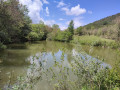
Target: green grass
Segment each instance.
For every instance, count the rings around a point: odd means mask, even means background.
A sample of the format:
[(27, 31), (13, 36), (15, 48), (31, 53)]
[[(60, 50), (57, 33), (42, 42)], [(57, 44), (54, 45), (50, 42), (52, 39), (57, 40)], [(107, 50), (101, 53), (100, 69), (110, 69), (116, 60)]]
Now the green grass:
[(95, 36), (91, 35), (93, 36), (89, 36), (85, 35), (87, 36), (74, 36), (72, 41), (70, 42), (77, 44), (87, 45), (98, 46), (102, 46), (114, 48), (118, 48), (120, 46), (119, 43), (118, 43), (113, 40), (103, 38)]

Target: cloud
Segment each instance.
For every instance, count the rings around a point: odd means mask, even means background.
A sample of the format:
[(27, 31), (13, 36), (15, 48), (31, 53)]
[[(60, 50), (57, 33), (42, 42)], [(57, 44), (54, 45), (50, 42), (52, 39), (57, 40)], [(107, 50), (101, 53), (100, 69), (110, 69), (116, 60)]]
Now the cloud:
[(67, 29), (67, 27), (65, 26), (60, 26), (60, 29), (63, 30)]
[(62, 21), (66, 19), (61, 18), (58, 20)]
[(90, 14), (94, 13), (92, 11), (88, 11), (89, 15)]
[(57, 7), (61, 7), (67, 5), (62, 1), (58, 2), (58, 3)]
[(50, 3), (46, 0), (43, 0), (43, 3), (48, 4)]
[(86, 9), (84, 8), (80, 8), (80, 7), (79, 3), (77, 6), (73, 7), (70, 9), (66, 7), (62, 8), (63, 11), (65, 11), (66, 15), (73, 15), (78, 16), (82, 14), (86, 13)]
[[(84, 25), (82, 21), (83, 17), (76, 17), (73, 19), (74, 23), (74, 27), (76, 28)], [(67, 21), (66, 24), (69, 25), (70, 21)]]
[(59, 23), (60, 24), (58, 24), (61, 30), (63, 30), (67, 29), (67, 26), (64, 25)]
[(19, 0), (21, 4), (26, 5), (29, 11), (28, 15), (29, 15), (33, 22), (34, 23), (39, 23), (39, 21), (43, 18), (40, 17), (40, 13), (43, 9), (43, 2), (42, 4), (41, 0)]
[(76, 17), (72, 20), (74, 21), (74, 26), (75, 28), (79, 27), (83, 25), (82, 18), (80, 17)]
[(46, 8), (46, 13), (48, 17), (49, 15), (49, 10), (47, 6)]
[(44, 20), (44, 22), (46, 25), (53, 26), (51, 25), (55, 24), (55, 20)]

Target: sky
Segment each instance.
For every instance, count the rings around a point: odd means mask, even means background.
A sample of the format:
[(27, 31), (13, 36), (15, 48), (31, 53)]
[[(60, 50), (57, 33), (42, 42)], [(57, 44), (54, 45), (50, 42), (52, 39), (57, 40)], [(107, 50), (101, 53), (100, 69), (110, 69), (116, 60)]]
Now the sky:
[(29, 11), (28, 15), (29, 15), (32, 20), (33, 24), (34, 22), (35, 24), (40, 22), (40, 20), (44, 21), (45, 24), (52, 26), (54, 24), (58, 24), (60, 26), (61, 30), (63, 30), (67, 28), (70, 21), (73, 20), (75, 28), (80, 27), (78, 26), (83, 26), (85, 25), (101, 19), (115, 14), (120, 13), (120, 0), (19, 0), (21, 4), (26, 5)]

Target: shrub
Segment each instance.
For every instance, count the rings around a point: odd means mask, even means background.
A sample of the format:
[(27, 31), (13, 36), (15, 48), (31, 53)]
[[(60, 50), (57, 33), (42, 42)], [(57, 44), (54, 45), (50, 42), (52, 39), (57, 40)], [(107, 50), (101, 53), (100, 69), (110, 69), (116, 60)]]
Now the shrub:
[(64, 31), (59, 31), (56, 37), (55, 36), (55, 40), (59, 41), (68, 42), (72, 39), (72, 34), (70, 32), (66, 31), (62, 32)]
[(1, 42), (0, 45), (0, 50), (3, 50), (7, 48), (5, 44), (4, 46)]
[(38, 40), (39, 37), (37, 33), (35, 32), (30, 32), (28, 36), (28, 39), (34, 41), (34, 40)]

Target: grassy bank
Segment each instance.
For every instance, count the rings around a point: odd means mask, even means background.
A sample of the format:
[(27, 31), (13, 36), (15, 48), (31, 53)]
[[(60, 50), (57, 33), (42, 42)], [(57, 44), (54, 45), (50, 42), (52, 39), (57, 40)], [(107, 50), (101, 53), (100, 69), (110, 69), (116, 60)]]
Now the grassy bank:
[(72, 41), (70, 42), (77, 44), (87, 45), (98, 46), (102, 46), (114, 48), (118, 48), (120, 46), (119, 43), (116, 42), (116, 41), (108, 39), (106, 39), (99, 37), (95, 36), (91, 35), (93, 36), (89, 36), (85, 35), (87, 36), (74, 36)]

